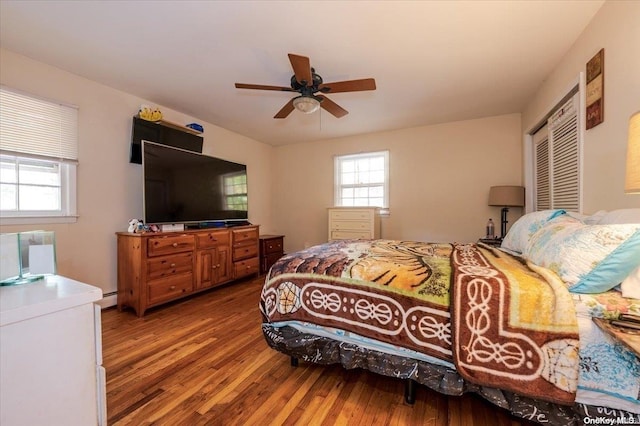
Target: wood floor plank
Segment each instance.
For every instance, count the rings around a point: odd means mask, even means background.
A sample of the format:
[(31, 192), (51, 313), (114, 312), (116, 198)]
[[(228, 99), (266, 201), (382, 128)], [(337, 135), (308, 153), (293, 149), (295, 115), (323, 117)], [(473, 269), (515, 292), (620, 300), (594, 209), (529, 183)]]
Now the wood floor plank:
[(107, 409), (108, 425), (186, 425), (190, 426), (207, 425), (347, 425), (352, 426), (378, 424), (409, 425), (494, 425), (529, 426), (533, 423), (511, 417), (507, 412), (494, 406), (477, 396), (447, 397), (418, 385), (416, 402), (412, 407), (404, 402), (402, 381), (358, 369), (346, 370), (339, 365), (318, 365), (302, 362), (296, 367), (290, 367), (289, 357), (270, 348), (262, 335), (259, 302), (263, 276), (252, 279), (215, 289), (184, 300), (148, 310), (144, 318), (139, 318), (130, 311), (119, 312), (115, 309), (103, 310), (103, 364), (107, 372)]

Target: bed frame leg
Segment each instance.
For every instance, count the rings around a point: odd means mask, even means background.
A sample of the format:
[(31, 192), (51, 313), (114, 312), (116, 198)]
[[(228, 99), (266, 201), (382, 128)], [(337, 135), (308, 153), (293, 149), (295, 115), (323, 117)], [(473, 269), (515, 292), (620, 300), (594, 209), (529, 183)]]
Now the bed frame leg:
[(405, 400), (407, 404), (413, 405), (415, 402), (416, 383), (414, 380), (410, 379), (406, 379), (405, 382)]
[(298, 365), (298, 358), (291, 356), (291, 366), (293, 367), (297, 367)]

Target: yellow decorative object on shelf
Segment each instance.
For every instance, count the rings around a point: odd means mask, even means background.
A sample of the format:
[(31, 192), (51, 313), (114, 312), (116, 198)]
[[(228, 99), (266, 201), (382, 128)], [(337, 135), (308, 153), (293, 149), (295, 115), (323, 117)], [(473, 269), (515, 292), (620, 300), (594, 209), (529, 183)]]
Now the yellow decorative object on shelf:
[(152, 108), (146, 105), (141, 105), (138, 115), (141, 118), (148, 121), (152, 121), (156, 122), (162, 120), (162, 113), (157, 107), (152, 109)]

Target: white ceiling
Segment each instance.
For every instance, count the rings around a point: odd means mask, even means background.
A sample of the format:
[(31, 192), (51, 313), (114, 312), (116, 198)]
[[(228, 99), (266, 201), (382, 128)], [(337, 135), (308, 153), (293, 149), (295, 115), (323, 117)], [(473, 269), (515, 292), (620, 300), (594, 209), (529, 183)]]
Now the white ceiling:
[[(596, 13), (605, 0), (457, 1), (26, 1), (0, 0), (0, 43), (2, 47), (118, 89), (263, 142), (279, 145), (520, 112)], [(306, 55), (325, 82), (375, 77), (377, 91), (332, 94), (328, 97), (350, 112), (345, 117), (337, 119), (325, 111), (308, 115), (295, 111), (283, 121), (272, 118), (295, 93), (235, 89), (234, 82), (288, 86), (292, 72), (287, 53)]]

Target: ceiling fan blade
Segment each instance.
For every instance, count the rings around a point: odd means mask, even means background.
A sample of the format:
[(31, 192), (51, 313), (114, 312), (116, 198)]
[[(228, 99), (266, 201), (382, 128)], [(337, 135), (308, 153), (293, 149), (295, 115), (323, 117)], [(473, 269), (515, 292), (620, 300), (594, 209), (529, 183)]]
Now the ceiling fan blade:
[(290, 87), (279, 86), (261, 85), (251, 84), (235, 83), (235, 87), (241, 89), (253, 89), (262, 90), (283, 91), (287, 91), (291, 92), (295, 90)]
[(326, 93), (332, 93), (349, 92), (360, 91), (375, 90), (376, 88), (375, 80), (372, 78), (365, 79), (353, 80), (328, 83), (320, 84), (318, 87), (321, 92)]
[(289, 53), (288, 56), (290, 60), (296, 79), (299, 83), (307, 86), (311, 86), (313, 84), (313, 80), (311, 70), (310, 61), (308, 57), (296, 55)]
[(286, 103), (283, 107), (283, 108), (273, 117), (277, 119), (281, 119), (285, 118), (294, 110), (293, 99), (290, 100), (290, 101)]
[(320, 106), (327, 111), (336, 117), (340, 118), (348, 114), (348, 112), (337, 104), (326, 97), (321, 95), (316, 95), (316, 97), (321, 98)]

